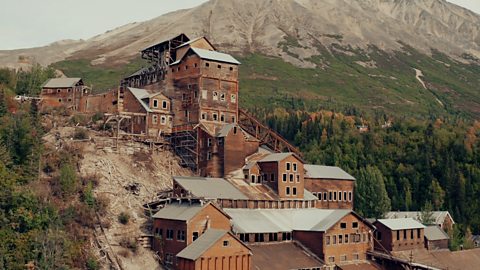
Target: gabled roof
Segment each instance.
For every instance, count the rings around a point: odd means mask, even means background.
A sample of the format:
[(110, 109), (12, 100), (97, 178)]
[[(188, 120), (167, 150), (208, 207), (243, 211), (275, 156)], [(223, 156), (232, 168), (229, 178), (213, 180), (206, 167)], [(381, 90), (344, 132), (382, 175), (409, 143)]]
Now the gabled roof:
[(258, 166), (257, 162), (253, 161), (248, 162), (242, 169), (245, 170), (249, 170), (256, 166)]
[(204, 206), (199, 204), (195, 204), (191, 205), (187, 203), (180, 204), (177, 203), (173, 204), (168, 204), (154, 215), (153, 218), (164, 219), (178, 220), (183, 221), (188, 221), (192, 218), (204, 208)]
[(82, 81), (82, 79), (80, 78), (51, 78), (53, 79), (49, 79), (47, 82), (46, 81), (42, 87), (45, 88), (67, 88), (74, 87), (78, 83)]
[(174, 37), (172, 37), (163, 41), (150, 46), (142, 50), (143, 51), (149, 50), (154, 48), (157, 47), (165, 45), (172, 41), (177, 41), (182, 40), (189, 41), (190, 39), (183, 33), (180, 34)]
[(294, 155), (294, 153), (290, 152), (284, 152), (280, 153), (275, 153), (267, 155), (267, 156), (257, 162), (278, 162), (283, 160), (291, 155)]
[(425, 228), (425, 226), (419, 222), (411, 218), (399, 218), (397, 219), (379, 219), (374, 223), (380, 223), (392, 230), (417, 229)]
[(204, 39), (210, 46), (216, 50), (215, 46), (205, 37), (199, 37), (195, 38), (189, 41), (184, 43), (177, 47), (175, 48), (178, 49), (191, 44), (202, 39)]
[(196, 260), (205, 252), (210, 248), (224, 236), (230, 232), (223, 230), (209, 229), (191, 244), (185, 248), (179, 253), (178, 252), (177, 257), (184, 258), (192, 260)]
[(304, 166), (305, 170), (305, 177), (307, 178), (320, 179), (333, 179), (346, 180), (350, 180), (354, 181), (356, 179), (355, 178), (344, 171), (340, 168), (338, 167), (318, 165), (305, 164)]
[(431, 226), (427, 226), (424, 231), (424, 235), (429, 241), (442, 240), (448, 240), (449, 238), (448, 234), (444, 231), (438, 226), (437, 225), (433, 225)]
[(350, 210), (342, 209), (319, 209), (311, 208), (309, 209), (224, 209), (232, 218), (233, 230), (238, 233), (264, 233), (277, 232), (304, 231), (321, 231), (325, 232), (347, 215), (354, 212)]
[(137, 100), (147, 112), (152, 112), (148, 104), (145, 103), (143, 99), (148, 98), (150, 94), (147, 90), (129, 87), (128, 88)]
[(215, 199), (235, 199), (242, 200), (249, 199), (241, 192), (230, 183), (224, 179), (220, 178), (191, 177), (183, 177), (177, 176), (173, 177), (174, 181), (178, 183), (181, 187), (191, 194), (194, 198)]
[[(238, 65), (242, 64), (241, 63), (229, 54), (222, 53), (215, 51), (211, 51), (203, 49), (191, 47), (188, 51), (191, 51), (196, 54), (202, 59), (210, 60), (220, 62), (228, 63)], [(175, 65), (179, 64), (181, 61), (188, 53), (170, 65)]]
[[(420, 211), (391, 211), (393, 212), (388, 212), (385, 216), (385, 218), (389, 219), (396, 218), (412, 218), (418, 221), (420, 221), (422, 215)], [(443, 224), (446, 218), (449, 217), (453, 222), (454, 225), (455, 223), (452, 218), (448, 211), (432, 211), (431, 214), (432, 214), (432, 218), (435, 220), (435, 224)]]
[(188, 203), (176, 203), (168, 204), (154, 215), (153, 218), (166, 219), (185, 221), (187, 222), (194, 217), (203, 209), (210, 205), (215, 208), (229, 219), (232, 219), (228, 214), (216, 205), (213, 203), (209, 202), (205, 204), (195, 203), (192, 204)]

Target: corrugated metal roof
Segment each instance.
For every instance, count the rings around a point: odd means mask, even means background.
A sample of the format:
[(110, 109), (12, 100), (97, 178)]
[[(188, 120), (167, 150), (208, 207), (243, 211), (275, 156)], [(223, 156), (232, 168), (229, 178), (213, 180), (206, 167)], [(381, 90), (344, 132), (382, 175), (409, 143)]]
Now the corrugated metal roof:
[[(418, 221), (422, 220), (421, 219), (421, 215), (422, 215), (420, 211), (391, 211), (393, 212), (388, 212), (385, 216), (386, 219), (399, 218), (412, 218)], [(432, 218), (435, 220), (435, 224), (443, 224), (448, 215), (449, 216), (451, 217), (448, 211), (432, 211), (431, 214), (432, 214)], [(453, 217), (452, 220), (453, 222)]]
[(180, 177), (178, 176), (173, 179), (186, 190), (191, 193), (195, 197), (199, 198), (212, 199), (249, 199), (241, 192), (230, 183), (224, 179), (220, 178), (189, 177)]
[(352, 211), (351, 210), (313, 209), (223, 209), (232, 217), (233, 231), (240, 233), (259, 233), (282, 232), (289, 232), (294, 230), (301, 231), (326, 231), (341, 219)]
[(140, 103), (147, 112), (152, 112), (152, 111), (149, 107), (143, 100), (144, 98), (148, 98), (150, 95), (151, 94), (147, 91), (148, 90), (129, 87), (128, 88), (134, 96)]
[(228, 124), (227, 124), (222, 127), (219, 131), (216, 136), (219, 137), (226, 137), (232, 128), (236, 126), (238, 124), (232, 123)]
[(424, 231), (424, 234), (428, 241), (442, 240), (449, 239), (449, 235), (438, 226), (436, 225), (432, 225), (434, 226), (427, 226)]
[(425, 226), (417, 221), (411, 218), (399, 218), (397, 219), (378, 219), (377, 221), (392, 230), (415, 229), (421, 228), (425, 228)]
[(230, 55), (228, 54), (222, 53), (215, 51), (211, 51), (203, 49), (197, 48), (192, 47), (191, 50), (195, 52), (200, 58), (210, 60), (221, 62), (229, 63), (238, 65), (241, 64), (240, 62)]
[(254, 255), (252, 258), (252, 269), (258, 270), (285, 269), (321, 269), (324, 264), (316, 258), (310, 255), (310, 252), (305, 250), (300, 246), (293, 242), (266, 242), (258, 245), (249, 245)]
[(252, 162), (249, 162), (241, 169), (245, 170), (249, 170), (257, 165), (258, 164), (254, 161), (250, 161)]
[(192, 205), (187, 203), (180, 204), (176, 203), (174, 204), (168, 204), (162, 209), (156, 213), (153, 217), (154, 218), (168, 219), (177, 220), (187, 221), (194, 217), (204, 206), (197, 204)]
[(355, 180), (355, 178), (340, 168), (338, 167), (329, 166), (317, 165), (305, 164), (304, 167), (306, 172), (305, 175), (306, 178), (321, 179), (334, 179), (351, 180)]
[(41, 87), (46, 88), (65, 88), (74, 87), (77, 83), (81, 81), (81, 78), (53, 78), (49, 80)]
[(192, 243), (181, 251), (181, 252), (177, 254), (177, 257), (186, 258), (186, 259), (195, 260), (199, 258), (205, 252), (224, 236), (228, 233), (228, 231), (222, 230), (213, 229), (209, 229)]
[(294, 153), (289, 152), (285, 152), (283, 153), (274, 153), (269, 155), (258, 161), (259, 162), (277, 162), (282, 160), (288, 157)]

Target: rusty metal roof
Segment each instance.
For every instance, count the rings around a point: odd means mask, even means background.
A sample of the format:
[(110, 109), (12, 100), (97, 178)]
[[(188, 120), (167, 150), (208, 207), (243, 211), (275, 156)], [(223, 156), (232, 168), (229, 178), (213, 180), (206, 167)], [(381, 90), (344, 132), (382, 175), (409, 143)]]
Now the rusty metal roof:
[(150, 94), (147, 90), (129, 87), (128, 88), (137, 100), (147, 112), (152, 112), (152, 111), (149, 107), (143, 100), (143, 99), (148, 98)]
[(480, 262), (480, 249), (476, 248), (478, 249), (473, 249), (453, 252), (448, 250), (436, 251), (429, 251), (425, 249), (418, 249), (413, 252), (409, 251), (393, 252), (395, 256), (408, 260), (412, 259), (414, 262), (424, 264), (430, 266), (436, 267), (442, 269), (457, 270), (474, 269), (478, 269)]
[(330, 179), (351, 180), (355, 180), (355, 178), (340, 168), (338, 167), (318, 165), (305, 164), (304, 166), (305, 170), (305, 178), (322, 179)]
[(257, 162), (276, 162), (281, 161), (286, 158), (294, 154), (290, 152), (284, 152), (282, 153), (275, 153), (268, 155), (262, 159)]
[(369, 262), (365, 261), (361, 261), (361, 262), (352, 263), (345, 265), (336, 265), (338, 266), (340, 270), (382, 270), (382, 268)]
[(261, 270), (268, 270), (273, 269), (280, 270), (301, 269), (320, 268), (325, 264), (318, 260), (303, 249), (292, 242), (278, 242), (276, 243), (268, 243), (257, 245), (249, 245), (252, 251), (252, 269)]

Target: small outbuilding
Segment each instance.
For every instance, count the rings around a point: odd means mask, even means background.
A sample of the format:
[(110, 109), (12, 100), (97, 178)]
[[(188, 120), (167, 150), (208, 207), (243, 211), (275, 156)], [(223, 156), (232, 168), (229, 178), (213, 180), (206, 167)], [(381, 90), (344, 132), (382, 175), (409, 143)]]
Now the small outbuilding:
[(426, 227), (424, 232), (425, 242), (425, 247), (429, 250), (437, 250), (448, 249), (449, 239), (449, 235), (438, 226), (436, 225), (431, 225), (433, 226), (428, 226)]

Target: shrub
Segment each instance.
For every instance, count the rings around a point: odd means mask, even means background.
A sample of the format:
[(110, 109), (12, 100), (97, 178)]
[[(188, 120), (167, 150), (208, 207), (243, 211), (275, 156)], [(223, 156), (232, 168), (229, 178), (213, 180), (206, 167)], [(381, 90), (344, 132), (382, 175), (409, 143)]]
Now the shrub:
[(87, 259), (86, 264), (86, 269), (91, 270), (96, 270), (100, 269), (100, 267), (98, 263), (94, 258), (91, 257)]
[(85, 140), (89, 138), (88, 133), (85, 129), (81, 128), (76, 128), (74, 134), (73, 133), (73, 138), (77, 140)]
[(136, 252), (138, 248), (138, 247), (137, 243), (134, 238), (126, 237), (125, 237), (121, 239), (120, 243), (119, 243), (122, 247), (130, 249), (133, 253), (137, 253)]
[(128, 213), (124, 212), (123, 212), (119, 214), (118, 219), (118, 220), (120, 223), (125, 225), (128, 224), (130, 217)]
[(72, 165), (68, 164), (64, 164), (60, 169), (60, 172), (59, 181), (63, 195), (70, 195), (74, 193), (76, 191), (77, 187), (77, 176), (75, 170), (74, 170)]

